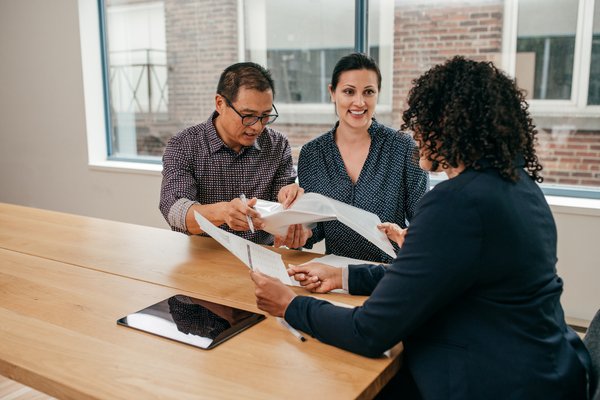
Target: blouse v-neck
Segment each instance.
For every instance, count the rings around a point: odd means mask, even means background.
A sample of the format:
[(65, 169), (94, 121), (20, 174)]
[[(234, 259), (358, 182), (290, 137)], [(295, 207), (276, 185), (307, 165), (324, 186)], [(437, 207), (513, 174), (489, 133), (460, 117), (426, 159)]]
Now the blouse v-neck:
[(364, 173), (367, 169), (368, 165), (370, 162), (373, 147), (375, 143), (374, 126), (377, 124), (374, 119), (373, 121), (368, 129), (368, 133), (370, 137), (369, 149), (367, 151), (367, 155), (357, 177), (356, 182), (353, 182), (347, 169), (342, 156), (341, 151), (335, 139), (335, 135), (339, 126), (339, 121), (336, 125), (334, 130), (332, 130), (330, 139), (332, 147), (333, 145), (336, 162), (341, 171), (344, 171), (345, 176), (348, 180), (352, 187), (357, 187), (362, 180), (361, 178), (365, 175)]

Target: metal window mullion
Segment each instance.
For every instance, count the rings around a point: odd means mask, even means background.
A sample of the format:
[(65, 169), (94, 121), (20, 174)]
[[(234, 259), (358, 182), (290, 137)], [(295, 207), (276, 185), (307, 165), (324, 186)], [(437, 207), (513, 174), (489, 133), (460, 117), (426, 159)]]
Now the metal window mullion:
[(581, 0), (578, 17), (578, 21), (575, 59), (574, 66), (574, 80), (573, 84), (576, 89), (573, 94), (573, 98), (577, 107), (582, 108), (587, 107), (589, 88), (589, 84), (593, 35), (594, 11), (595, 0)]
[(98, 8), (100, 37), (100, 46), (102, 69), (102, 74), (104, 98), (104, 114), (106, 133), (107, 157), (113, 156), (112, 129), (110, 98), (109, 80), (108, 73), (109, 69), (108, 62), (108, 54), (106, 29), (105, 4), (104, 0), (98, 0), (97, 4)]
[(355, 0), (355, 46), (354, 50), (357, 52), (367, 54), (369, 53), (368, 40), (368, 0)]

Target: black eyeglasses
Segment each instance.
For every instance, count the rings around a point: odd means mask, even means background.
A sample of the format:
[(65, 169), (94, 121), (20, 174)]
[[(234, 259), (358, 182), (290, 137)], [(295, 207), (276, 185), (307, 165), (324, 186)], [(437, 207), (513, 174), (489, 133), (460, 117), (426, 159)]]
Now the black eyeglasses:
[(242, 124), (245, 126), (251, 126), (255, 124), (260, 120), (263, 125), (268, 125), (272, 123), (276, 120), (279, 115), (277, 110), (273, 103), (272, 105), (274, 110), (276, 114), (269, 114), (260, 116), (248, 115), (243, 115), (237, 111), (230, 101), (225, 96), (221, 95), (225, 100), (228, 106), (232, 109), (240, 116), (242, 120)]

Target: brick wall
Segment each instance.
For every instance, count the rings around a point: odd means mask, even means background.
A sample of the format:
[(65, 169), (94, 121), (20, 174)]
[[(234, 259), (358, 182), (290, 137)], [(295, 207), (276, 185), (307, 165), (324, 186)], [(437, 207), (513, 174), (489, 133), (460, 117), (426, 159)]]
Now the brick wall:
[(292, 151), (292, 155), (295, 163), (297, 163), (300, 150), (303, 144), (320, 135), (328, 131), (332, 128), (332, 124), (277, 124), (277, 121), (273, 127), (277, 130), (287, 135)]
[(544, 168), (542, 174), (545, 183), (569, 185), (600, 186), (600, 131), (589, 131), (561, 129), (538, 129), (539, 135), (538, 155)]
[(218, 80), (221, 73), (228, 65), (238, 61), (237, 0), (209, 0), (199, 1), (165, 0), (166, 33), (169, 71), (169, 113), (171, 119), (185, 125), (191, 125), (206, 120), (214, 108), (214, 97)]
[(165, 0), (165, 29), (167, 46), (168, 82), (168, 122), (154, 122), (149, 126), (146, 134), (138, 135), (138, 153), (148, 155), (162, 155), (167, 139), (184, 128), (205, 121), (214, 109), (214, 98), (219, 77), (225, 67), (238, 61), (237, 0)]
[(501, 52), (502, 22), (503, 1), (485, 2), (484, 5), (475, 6), (460, 2), (445, 2), (427, 3), (423, 5), (396, 3), (394, 31), (393, 126), (401, 126), (401, 113), (405, 108), (405, 100), (413, 80), (431, 67), (455, 55), (461, 55), (478, 60), (497, 61)]

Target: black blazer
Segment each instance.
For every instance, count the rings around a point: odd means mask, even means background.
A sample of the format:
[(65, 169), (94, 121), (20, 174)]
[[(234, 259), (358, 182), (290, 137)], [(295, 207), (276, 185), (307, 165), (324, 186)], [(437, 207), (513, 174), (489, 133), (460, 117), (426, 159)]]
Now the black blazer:
[(501, 178), (496, 170), (489, 168), (478, 171), (469, 168), (455, 178), (440, 183), (422, 198), (398, 257), (388, 266), (351, 266), (349, 270), (349, 293), (371, 295), (361, 308), (345, 309), (310, 297), (298, 296), (289, 305), (285, 317), (291, 324), (324, 342), (367, 356), (376, 357), (402, 340), (405, 348), (404, 368), (408, 367), (424, 399), (584, 399), (586, 372), (589, 356), (576, 334), (566, 326), (560, 300), (563, 283), (556, 273), (557, 233), (552, 215), (539, 186), (522, 171), (516, 184)]

